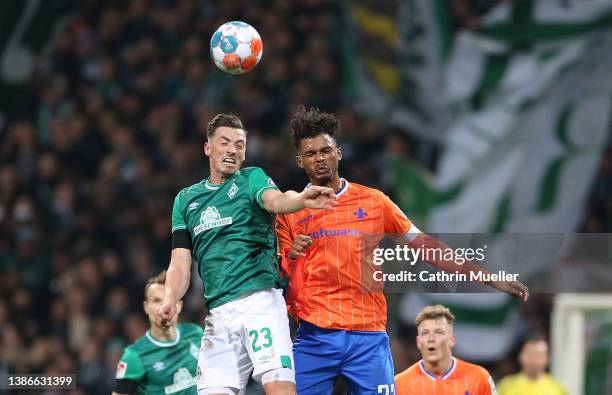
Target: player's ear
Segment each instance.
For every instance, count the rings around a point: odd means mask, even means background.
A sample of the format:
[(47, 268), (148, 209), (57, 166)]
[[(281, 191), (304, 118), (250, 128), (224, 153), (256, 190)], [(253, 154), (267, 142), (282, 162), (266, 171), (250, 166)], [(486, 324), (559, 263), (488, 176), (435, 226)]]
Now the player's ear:
[(208, 156), (210, 156), (210, 152), (211, 150), (210, 145), (208, 141), (206, 141), (203, 146), (205, 155)]
[(338, 147), (336, 148), (337, 152), (338, 160), (341, 160), (342, 158), (342, 151), (341, 147)]
[(143, 303), (143, 309), (145, 313), (146, 314), (148, 315), (149, 314), (148, 309), (148, 302), (145, 300)]
[(456, 342), (456, 337), (457, 336), (453, 335), (450, 340), (450, 344), (449, 342), (451, 348), (453, 348), (455, 346)]
[(297, 154), (299, 155), (296, 155), (296, 162), (298, 166), (298, 167), (303, 169), (304, 168), (301, 155)]

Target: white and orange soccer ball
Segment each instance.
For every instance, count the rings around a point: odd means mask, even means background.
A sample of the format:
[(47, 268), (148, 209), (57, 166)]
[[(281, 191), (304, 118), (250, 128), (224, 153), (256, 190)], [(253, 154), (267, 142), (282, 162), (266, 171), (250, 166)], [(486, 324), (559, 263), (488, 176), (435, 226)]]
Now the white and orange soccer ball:
[(210, 46), (211, 55), (216, 66), (223, 71), (233, 74), (242, 74), (248, 72), (256, 66), (262, 57), (263, 49), (262, 41), (257, 31), (250, 25), (246, 23), (238, 21), (231, 21), (222, 25), (216, 30), (211, 39)]

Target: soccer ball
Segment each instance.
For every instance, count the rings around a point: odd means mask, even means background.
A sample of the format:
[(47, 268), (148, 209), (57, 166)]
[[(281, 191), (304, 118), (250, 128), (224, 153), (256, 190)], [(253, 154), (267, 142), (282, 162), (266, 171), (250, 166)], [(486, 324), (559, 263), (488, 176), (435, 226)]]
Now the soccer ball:
[(262, 41), (259, 34), (253, 27), (246, 23), (238, 21), (232, 21), (224, 24), (217, 29), (211, 38), (210, 47), (211, 55), (216, 66), (223, 71), (233, 74), (242, 74), (248, 72), (256, 66), (262, 57)]

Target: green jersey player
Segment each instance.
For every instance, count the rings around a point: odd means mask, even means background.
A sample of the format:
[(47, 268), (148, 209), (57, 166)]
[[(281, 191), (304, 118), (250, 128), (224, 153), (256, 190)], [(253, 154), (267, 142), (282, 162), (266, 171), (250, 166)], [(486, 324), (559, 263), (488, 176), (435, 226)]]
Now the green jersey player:
[[(154, 395), (163, 394), (196, 395), (196, 382), (197, 362), (203, 330), (199, 325), (191, 324), (177, 324), (176, 319), (178, 315), (163, 329), (156, 321), (156, 314), (163, 300), (166, 275), (165, 271), (150, 279), (145, 287), (144, 309), (150, 319), (150, 330), (140, 338), (126, 348), (117, 366), (116, 377), (116, 383), (113, 395), (124, 394), (135, 394)], [(180, 301), (175, 308), (180, 312), (182, 305)]]
[(277, 288), (276, 253), (271, 213), (288, 213), (307, 208), (333, 209), (336, 203), (333, 190), (325, 187), (314, 187), (299, 193), (292, 191), (281, 193), (261, 168), (241, 168), (246, 152), (246, 132), (239, 118), (233, 115), (219, 114), (207, 124), (204, 152), (210, 162), (210, 177), (180, 191), (175, 198), (172, 214), (173, 246), (166, 284), (164, 301), (160, 309), (160, 325), (168, 325), (176, 314), (176, 303), (182, 299), (189, 285), (192, 256), (197, 263), (200, 276), (204, 284), (204, 295), (210, 310), (205, 320), (205, 332), (199, 358), (198, 393), (202, 395), (217, 394), (233, 395), (244, 391), (251, 373), (254, 379), (262, 383), (266, 394), (295, 394), (295, 379), (293, 357), (286, 307), (281, 291)]

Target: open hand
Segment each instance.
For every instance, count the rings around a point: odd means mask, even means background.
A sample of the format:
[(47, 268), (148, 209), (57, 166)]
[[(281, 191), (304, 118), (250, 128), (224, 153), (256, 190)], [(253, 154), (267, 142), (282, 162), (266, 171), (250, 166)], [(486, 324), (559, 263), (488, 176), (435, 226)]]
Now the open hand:
[(311, 186), (311, 187), (302, 192), (303, 196), (303, 203), (306, 208), (317, 209), (333, 210), (336, 205), (337, 205), (336, 198), (334, 191), (330, 188), (317, 186)]
[(522, 299), (525, 303), (528, 299), (529, 295), (529, 291), (527, 286), (518, 281), (491, 281), (490, 284), (493, 287), (514, 297)]

